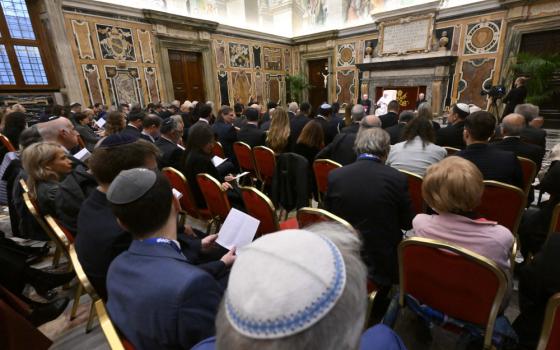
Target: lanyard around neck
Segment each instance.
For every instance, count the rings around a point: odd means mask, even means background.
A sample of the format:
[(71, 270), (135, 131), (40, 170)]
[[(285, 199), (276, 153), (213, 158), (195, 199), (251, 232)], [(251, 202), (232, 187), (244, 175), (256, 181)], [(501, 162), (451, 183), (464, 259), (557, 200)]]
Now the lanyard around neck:
[(364, 153), (363, 153), (358, 156), (358, 160), (364, 160), (362, 159), (371, 160), (380, 163), (381, 163), (381, 158), (375, 155)]

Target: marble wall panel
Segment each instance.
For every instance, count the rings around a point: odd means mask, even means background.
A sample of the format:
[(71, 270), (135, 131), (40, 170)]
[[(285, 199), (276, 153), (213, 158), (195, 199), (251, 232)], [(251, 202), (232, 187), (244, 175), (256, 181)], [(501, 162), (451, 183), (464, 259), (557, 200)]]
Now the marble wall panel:
[(93, 64), (83, 64), (82, 67), (83, 74), (83, 78), (84, 78), (90, 105), (94, 105), (96, 103), (105, 103), (101, 82), (101, 78), (99, 72), (98, 66)]
[(142, 55), (142, 62), (147, 63), (154, 63), (153, 46), (152, 48), (151, 34), (149, 31), (142, 29), (138, 29), (137, 32), (141, 55)]
[(229, 62), (231, 67), (244, 68), (250, 68), (250, 59), (249, 46), (244, 44), (237, 43), (233, 43), (229, 42)]
[(340, 104), (345, 103), (351, 103), (354, 101), (355, 89), (355, 80), (356, 72), (353, 70), (338, 70), (336, 77), (336, 92), (337, 96), (336, 99)]
[(261, 63), (261, 47), (259, 46), (253, 46), (252, 48), (253, 56), (254, 68), (261, 68), (262, 64)]
[(227, 55), (226, 50), (225, 42), (222, 40), (216, 40), (214, 43), (215, 54), (216, 64), (219, 70), (220, 69), (224, 69), (226, 66)]
[(263, 103), (264, 99), (264, 77), (262, 73), (260, 72), (256, 72), (255, 75), (255, 97), (257, 102), (259, 103)]
[(89, 27), (88, 22), (79, 20), (71, 20), (72, 26), (73, 35), (77, 48), (77, 52), (80, 59), (88, 59), (95, 60), (95, 55), (93, 47), (91, 35)]
[(129, 28), (120, 27), (111, 25), (100, 24), (96, 24), (98, 41), (102, 57), (104, 59), (123, 61), (136, 61), (136, 55), (134, 45), (132, 30)]
[(156, 68), (152, 67), (144, 67), (144, 73), (145, 79), (148, 95), (148, 102), (157, 102), (161, 101), (161, 98), (158, 85), (158, 78)]
[(253, 94), (253, 90), (252, 77), (248, 72), (244, 71), (232, 71), (231, 74), (231, 84), (230, 89), (231, 93), (230, 95), (234, 101), (238, 101), (243, 104), (247, 104)]
[(492, 58), (486, 59), (477, 59), (465, 61), (462, 62), (460, 79), (458, 87), (458, 92), (457, 101), (468, 104), (472, 103), (480, 107), (486, 106), (486, 96), (481, 96), (480, 92), (486, 81), (491, 81), (493, 76), (494, 68), (496, 59)]
[(282, 50), (279, 48), (265, 47), (263, 48), (264, 64), (264, 69), (269, 70), (276, 70), (274, 71), (282, 70)]
[(219, 71), (218, 73), (219, 89), (220, 93), (221, 105), (229, 104), (229, 100), (228, 81), (228, 73), (225, 71)]

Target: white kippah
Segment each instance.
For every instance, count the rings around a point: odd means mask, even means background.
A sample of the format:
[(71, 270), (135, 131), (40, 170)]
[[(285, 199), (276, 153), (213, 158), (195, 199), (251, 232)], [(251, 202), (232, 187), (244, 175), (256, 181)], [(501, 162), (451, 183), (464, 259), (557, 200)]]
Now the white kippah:
[(468, 105), (464, 103), (458, 103), (456, 104), (457, 108), (458, 108), (463, 111), (467, 113), (470, 113), (470, 110), (469, 105)]
[(319, 107), (322, 109), (330, 109), (331, 107), (331, 105), (326, 103), (323, 104)]
[(241, 251), (230, 273), (228, 287), (225, 297), (226, 314), (229, 321), (238, 332), (248, 337), (258, 339), (274, 339), (293, 335), (310, 327), (323, 318), (336, 304), (344, 289), (346, 281), (346, 270), (341, 252), (332, 241), (320, 235), (303, 230), (288, 230), (266, 235), (250, 244)]

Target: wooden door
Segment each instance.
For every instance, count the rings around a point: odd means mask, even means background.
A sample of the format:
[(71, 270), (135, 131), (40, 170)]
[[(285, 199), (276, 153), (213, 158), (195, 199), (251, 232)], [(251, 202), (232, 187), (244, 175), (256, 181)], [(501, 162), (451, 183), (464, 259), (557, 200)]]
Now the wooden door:
[(197, 53), (180, 51), (169, 50), (169, 57), (172, 80), (173, 86), (174, 98), (182, 102), (186, 100), (206, 101), (205, 97), (203, 75), (203, 66), (201, 53)]
[(327, 87), (325, 87), (323, 74), (327, 73), (325, 69), (328, 63), (328, 59), (320, 59), (318, 60), (314, 60), (308, 61), (308, 67), (309, 75), (308, 79), (311, 86), (309, 90), (309, 103), (311, 104), (313, 113), (316, 114), (319, 108), (323, 103), (328, 102), (328, 92)]

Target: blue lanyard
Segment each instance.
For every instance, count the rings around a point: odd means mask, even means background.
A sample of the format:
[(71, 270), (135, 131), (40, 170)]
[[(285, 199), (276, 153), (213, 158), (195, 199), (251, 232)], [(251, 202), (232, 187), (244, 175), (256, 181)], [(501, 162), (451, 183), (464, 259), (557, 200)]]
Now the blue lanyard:
[(168, 245), (170, 246), (180, 254), (183, 255), (182, 251), (181, 250), (177, 245), (176, 243), (168, 239), (164, 238), (152, 237), (153, 238), (148, 238), (141, 241), (149, 245), (164, 244)]
[(358, 156), (358, 160), (362, 160), (364, 159), (368, 160), (372, 160), (376, 162), (381, 162), (381, 158), (375, 155), (363, 153)]

